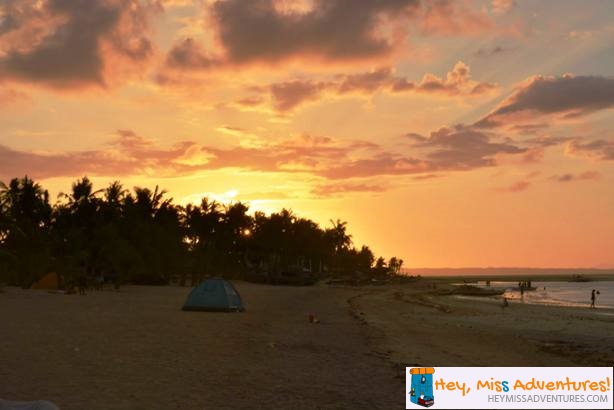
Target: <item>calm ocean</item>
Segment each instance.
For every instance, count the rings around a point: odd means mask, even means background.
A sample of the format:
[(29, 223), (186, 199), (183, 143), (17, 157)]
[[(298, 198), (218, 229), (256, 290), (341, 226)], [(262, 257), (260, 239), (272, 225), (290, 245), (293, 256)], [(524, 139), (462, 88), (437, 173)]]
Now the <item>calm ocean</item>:
[[(591, 290), (596, 289), (601, 293), (596, 296), (596, 307), (609, 308), (614, 308), (614, 281), (594, 281), (590, 282), (533, 282), (530, 284), (538, 289), (534, 291), (525, 291), (522, 300), (526, 303), (586, 307), (590, 306)], [(520, 292), (510, 288), (517, 288), (518, 282), (503, 282), (491, 281), (490, 287), (496, 288), (507, 289), (504, 295), (510, 299), (521, 300)], [(485, 282), (480, 281), (478, 286), (486, 286)]]

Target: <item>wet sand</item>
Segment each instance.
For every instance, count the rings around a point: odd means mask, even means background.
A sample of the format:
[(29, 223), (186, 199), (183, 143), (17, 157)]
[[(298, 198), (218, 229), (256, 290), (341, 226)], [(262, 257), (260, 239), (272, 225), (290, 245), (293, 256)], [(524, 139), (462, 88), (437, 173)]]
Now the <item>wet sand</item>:
[[(381, 409), (404, 408), (404, 366), (613, 366), (614, 360), (614, 317), (608, 311), (524, 305), (513, 302), (504, 312), (497, 301), (485, 297), (479, 300), (431, 294), (431, 284), (426, 281), (399, 286), (347, 287), (277, 287), (235, 282), (248, 310), (244, 313), (180, 312), (189, 288), (128, 286), (119, 291), (92, 292), (86, 296), (53, 294), (47, 292), (7, 288), (0, 295), (0, 398), (8, 400), (49, 399), (64, 409), (228, 409), (232, 408), (293, 409)], [(308, 324), (308, 313), (315, 313), (321, 324)]]

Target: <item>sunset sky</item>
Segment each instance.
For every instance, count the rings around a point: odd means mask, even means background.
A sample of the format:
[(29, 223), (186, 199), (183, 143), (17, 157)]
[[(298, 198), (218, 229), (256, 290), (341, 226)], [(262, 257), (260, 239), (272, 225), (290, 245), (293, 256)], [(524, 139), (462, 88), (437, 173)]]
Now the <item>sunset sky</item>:
[(199, 202), (204, 195), (222, 202), (248, 201), (251, 210), (276, 211), (287, 207), (324, 225), (337, 218), (348, 221), (355, 245), (369, 244), (378, 255), (403, 257), (406, 267), (526, 266), (543, 267), (614, 267), (614, 1), (259, 0), (132, 0), (0, 0), (0, 181), (27, 174), (50, 190), (53, 200), (77, 178), (87, 174), (99, 189), (119, 178), (125, 187), (161, 185), (177, 203)]

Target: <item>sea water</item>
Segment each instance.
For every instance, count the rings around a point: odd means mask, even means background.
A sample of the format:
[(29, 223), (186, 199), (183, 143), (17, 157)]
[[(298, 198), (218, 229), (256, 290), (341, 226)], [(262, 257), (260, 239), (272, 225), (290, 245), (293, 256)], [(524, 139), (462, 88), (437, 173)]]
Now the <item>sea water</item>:
[[(557, 281), (547, 282), (532, 281), (530, 285), (537, 288), (533, 291), (524, 291), (523, 296), (518, 288), (518, 282), (508, 282), (490, 281), (490, 288), (506, 289), (504, 296), (508, 298), (533, 304), (541, 304), (566, 306), (589, 307), (591, 302), (591, 293), (593, 289), (600, 292), (596, 296), (596, 308), (614, 308), (614, 281), (569, 282), (561, 282)], [(481, 287), (487, 287), (485, 282), (481, 281), (477, 284)]]

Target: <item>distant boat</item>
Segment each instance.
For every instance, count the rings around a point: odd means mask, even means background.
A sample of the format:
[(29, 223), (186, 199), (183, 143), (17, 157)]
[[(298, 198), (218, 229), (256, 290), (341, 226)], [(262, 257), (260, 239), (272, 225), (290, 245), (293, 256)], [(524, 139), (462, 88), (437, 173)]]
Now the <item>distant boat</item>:
[(464, 279), (463, 282), (466, 284), (473, 284), (478, 283), (478, 280), (468, 280)]
[(568, 281), (571, 282), (589, 282), (590, 280), (590, 279), (581, 274), (574, 274), (570, 280)]

